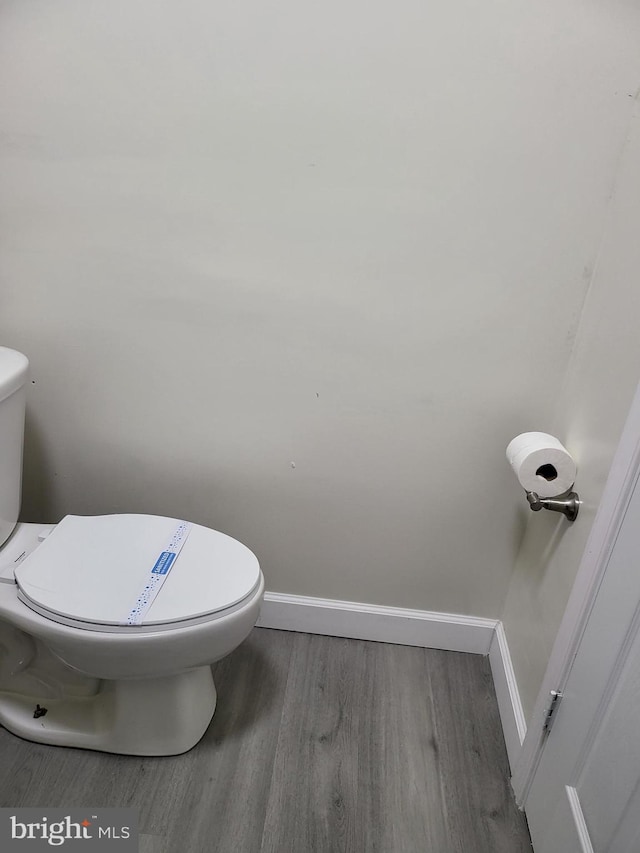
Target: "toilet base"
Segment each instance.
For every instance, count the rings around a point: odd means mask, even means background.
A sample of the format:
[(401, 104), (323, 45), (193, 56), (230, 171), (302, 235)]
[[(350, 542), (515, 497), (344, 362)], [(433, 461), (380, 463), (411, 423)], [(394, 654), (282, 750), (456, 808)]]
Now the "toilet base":
[[(163, 677), (100, 682), (99, 691), (92, 696), (40, 700), (36, 697), (0, 691), (0, 724), (12, 733), (31, 741), (54, 745), (83, 748), (120, 754), (147, 756), (163, 756), (180, 754), (194, 747), (204, 734), (212, 718), (216, 704), (216, 691), (210, 666), (201, 666), (185, 672)], [(37, 704), (47, 709), (44, 715), (33, 717)]]

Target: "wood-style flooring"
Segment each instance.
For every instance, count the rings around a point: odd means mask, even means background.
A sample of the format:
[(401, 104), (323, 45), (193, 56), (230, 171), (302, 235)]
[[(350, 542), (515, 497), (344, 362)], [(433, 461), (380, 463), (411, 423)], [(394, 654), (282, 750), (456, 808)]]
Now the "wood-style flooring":
[(162, 758), (128, 757), (28, 743), (0, 728), (0, 806), (77, 807), (134, 807), (139, 814), (140, 853), (523, 853), (532, 851), (525, 818), (515, 805), (508, 780), (508, 767), (488, 661), (481, 656), (256, 628), (240, 649), (214, 667), (219, 705), (206, 735), (194, 749), (182, 756)]

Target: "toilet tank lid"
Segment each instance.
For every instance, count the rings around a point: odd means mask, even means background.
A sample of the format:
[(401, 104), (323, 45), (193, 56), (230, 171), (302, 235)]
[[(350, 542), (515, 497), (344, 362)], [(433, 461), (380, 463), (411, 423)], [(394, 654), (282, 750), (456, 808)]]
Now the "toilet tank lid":
[[(237, 604), (249, 595), (259, 583), (260, 570), (257, 558), (248, 548), (230, 536), (196, 524), (187, 524), (188, 532), (176, 557), (162, 561), (162, 557), (180, 525), (186, 524), (177, 519), (149, 515), (128, 514), (99, 516), (66, 516), (38, 548), (15, 569), (15, 576), (21, 599), (39, 611), (90, 625), (121, 626), (131, 625), (130, 616), (151, 578), (155, 581), (164, 573), (159, 591), (138, 622), (141, 627), (180, 622), (213, 614)], [(163, 572), (168, 561), (170, 570)]]
[(0, 401), (4, 400), (21, 387), (25, 383), (28, 372), (29, 362), (26, 356), (15, 350), (6, 347), (0, 346)]

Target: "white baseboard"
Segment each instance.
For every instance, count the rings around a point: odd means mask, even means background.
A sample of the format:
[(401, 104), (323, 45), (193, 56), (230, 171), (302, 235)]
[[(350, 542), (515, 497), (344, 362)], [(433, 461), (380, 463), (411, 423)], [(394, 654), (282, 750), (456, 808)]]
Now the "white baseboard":
[(505, 634), (502, 623), (498, 620), (437, 612), (415, 610), (353, 602), (266, 592), (257, 626), (261, 627), (446, 650), (488, 655), (492, 672), (509, 761), (513, 767), (526, 731), (526, 726)]
[(266, 592), (257, 626), (271, 628), (440, 649), (488, 654), (497, 620), (352, 602)]
[(496, 627), (489, 651), (489, 658), (509, 762), (513, 769), (526, 734), (526, 720), (522, 706), (504, 629), (502, 622), (498, 621)]

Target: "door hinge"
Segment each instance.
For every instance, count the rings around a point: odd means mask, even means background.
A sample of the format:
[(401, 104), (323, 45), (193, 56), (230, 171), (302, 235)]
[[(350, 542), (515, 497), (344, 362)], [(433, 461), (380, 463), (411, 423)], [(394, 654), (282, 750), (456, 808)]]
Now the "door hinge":
[(550, 693), (550, 701), (544, 713), (543, 733), (547, 734), (549, 733), (557, 715), (557, 711), (563, 697), (563, 693), (561, 691), (553, 690)]

